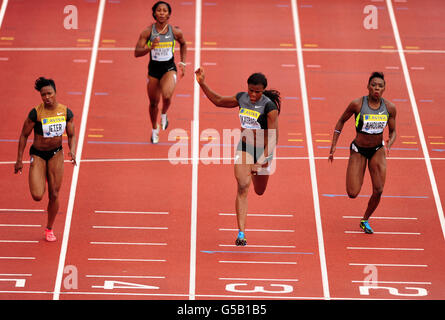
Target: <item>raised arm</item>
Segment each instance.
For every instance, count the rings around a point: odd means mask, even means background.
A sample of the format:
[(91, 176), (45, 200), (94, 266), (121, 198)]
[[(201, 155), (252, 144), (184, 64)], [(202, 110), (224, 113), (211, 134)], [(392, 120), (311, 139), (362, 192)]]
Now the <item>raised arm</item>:
[(204, 93), (209, 99), (210, 101), (218, 107), (231, 108), (237, 107), (239, 105), (236, 96), (222, 96), (217, 93), (208, 87), (205, 81), (205, 74), (202, 66), (195, 71), (196, 79), (201, 88)]

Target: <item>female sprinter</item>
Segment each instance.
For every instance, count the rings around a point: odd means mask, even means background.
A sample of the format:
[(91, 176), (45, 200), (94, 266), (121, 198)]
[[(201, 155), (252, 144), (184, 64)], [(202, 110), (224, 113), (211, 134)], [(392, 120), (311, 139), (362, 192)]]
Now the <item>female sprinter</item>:
[(241, 125), (241, 138), (237, 147), (234, 170), (237, 183), (237, 193), (235, 203), (239, 232), (235, 242), (236, 246), (245, 246), (247, 242), (245, 234), (245, 229), (247, 210), (247, 199), (249, 187), (252, 181), (256, 192), (259, 196), (265, 192), (269, 177), (269, 169), (278, 137), (278, 117), (281, 105), (280, 92), (273, 90), (265, 90), (267, 86), (267, 79), (262, 73), (255, 73), (250, 76), (247, 81), (248, 92), (240, 92), (233, 96), (222, 96), (210, 89), (205, 82), (205, 76), (203, 68), (198, 68), (195, 73), (197, 82), (210, 101), (218, 107), (231, 108), (239, 107), (239, 114)]
[(76, 144), (75, 139), (75, 130), (73, 122), (73, 112), (65, 106), (57, 102), (56, 95), (56, 87), (53, 80), (41, 77), (35, 81), (35, 89), (40, 92), (43, 103), (32, 109), (24, 123), (19, 140), (17, 160), (15, 164), (15, 173), (22, 172), (23, 164), (22, 159), (28, 137), (34, 129), (34, 141), (30, 148), (30, 157), (29, 186), (32, 197), (36, 202), (42, 200), (45, 190), (47, 180), (48, 184), (48, 191), (49, 201), (47, 209), (48, 215), (45, 237), (46, 241), (55, 241), (56, 238), (52, 229), (59, 207), (59, 191), (61, 186), (64, 168), (64, 157), (62, 149), (62, 136), (66, 129), (70, 151), (68, 154), (71, 158), (72, 163), (76, 165), (74, 149)]
[(170, 107), (171, 101), (176, 84), (176, 75), (177, 69), (174, 60), (174, 55), (175, 41), (177, 40), (180, 45), (180, 54), (181, 60), (178, 64), (181, 70), (181, 78), (185, 73), (187, 46), (181, 30), (168, 24), (169, 19), (172, 11), (170, 5), (163, 1), (157, 1), (152, 8), (152, 14), (156, 22), (141, 32), (137, 42), (134, 54), (137, 57), (141, 57), (150, 52), (150, 61), (148, 67), (148, 77), (147, 90), (150, 103), (149, 108), (150, 117), (152, 125), (152, 130), (151, 143), (159, 143), (159, 127), (157, 122), (158, 110), (158, 105), (162, 94), (163, 104), (161, 114), (161, 124), (163, 131), (168, 127), (167, 111)]
[(384, 186), (386, 177), (386, 160), (383, 136), (384, 129), (388, 124), (389, 136), (386, 147), (388, 153), (396, 138), (396, 109), (394, 104), (382, 97), (386, 85), (383, 73), (375, 72), (370, 75), (367, 88), (370, 93), (366, 96), (353, 100), (346, 109), (338, 121), (335, 127), (329, 157), (329, 161), (333, 162), (337, 141), (345, 122), (354, 114), (355, 116), (356, 136), (350, 147), (350, 156), (347, 169), (346, 180), (347, 193), (350, 198), (356, 198), (358, 195), (362, 186), (365, 170), (367, 164), (371, 178), (373, 191), (366, 210), (360, 224), (365, 233), (371, 234), (373, 231), (368, 221), (370, 217), (376, 209), (380, 201)]

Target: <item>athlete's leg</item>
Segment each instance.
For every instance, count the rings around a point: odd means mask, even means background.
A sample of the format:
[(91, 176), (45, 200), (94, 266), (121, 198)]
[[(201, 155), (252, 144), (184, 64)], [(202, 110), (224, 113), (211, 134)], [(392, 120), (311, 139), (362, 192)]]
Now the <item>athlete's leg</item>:
[(47, 229), (52, 229), (55, 219), (59, 209), (59, 192), (61, 185), (63, 176), (64, 168), (63, 164), (64, 162), (64, 157), (63, 152), (64, 151), (60, 150), (48, 161), (47, 166), (48, 192), (49, 199), (48, 206), (48, 214)]
[(46, 161), (38, 156), (32, 155), (31, 160), (28, 179), (29, 181), (29, 186), (32, 197), (35, 201), (42, 201), (46, 186)]
[(364, 220), (368, 220), (375, 210), (379, 204), (385, 183), (386, 177), (386, 160), (385, 151), (384, 147), (380, 148), (368, 162), (368, 166), (371, 178), (373, 191), (363, 218)]
[(163, 105), (162, 106), (162, 114), (166, 114), (171, 104), (172, 98), (176, 84), (176, 71), (170, 71), (166, 73), (165, 73), (161, 79), (160, 81), (160, 85), (162, 94)]
[(254, 187), (255, 193), (259, 195), (263, 195), (266, 189), (269, 178), (269, 175), (267, 174), (253, 174), (252, 176), (252, 180)]
[(235, 164), (234, 169), (235, 173), (235, 177), (237, 181), (237, 192), (235, 204), (238, 226), (240, 231), (245, 232), (245, 228), (248, 205), (248, 192), (252, 179), (251, 169), (253, 161), (253, 157), (246, 152), (241, 151), (237, 151), (235, 157)]
[(350, 198), (356, 198), (360, 192), (363, 182), (367, 159), (359, 153), (351, 150), (346, 174), (346, 185), (347, 193)]
[(158, 79), (150, 76), (148, 76), (147, 91), (149, 99), (150, 104), (149, 105), (149, 112), (152, 125), (152, 128), (155, 129), (157, 128), (158, 107), (160, 99), (161, 91)]

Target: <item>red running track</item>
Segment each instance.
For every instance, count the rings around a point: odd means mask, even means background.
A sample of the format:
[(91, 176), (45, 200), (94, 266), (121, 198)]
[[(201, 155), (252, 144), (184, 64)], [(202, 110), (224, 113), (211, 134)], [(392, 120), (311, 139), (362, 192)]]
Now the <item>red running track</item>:
[[(171, 127), (161, 134), (161, 144), (149, 145), (148, 101), (145, 91), (147, 58), (135, 59), (132, 52), (139, 32), (151, 22), (150, 7), (145, 1), (73, 1), (81, 17), (78, 30), (66, 30), (63, 25), (64, 5), (54, 1), (29, 7), (25, 2), (9, 0), (0, 30), (0, 61), (4, 83), (0, 88), (0, 97), (7, 103), (0, 110), (4, 124), (0, 130), (0, 174), (2, 178), (0, 205), (0, 298), (5, 299), (430, 299), (444, 299), (444, 231), (441, 227), (445, 136), (441, 121), (445, 116), (438, 103), (444, 99), (440, 84), (444, 54), (442, 10), (437, 1), (373, 2), (378, 12), (378, 29), (370, 30), (363, 28), (364, 10), (369, 1), (226, 1), (172, 1), (172, 23), (182, 28), (189, 47), (187, 73), (178, 83), (169, 117)], [(249, 194), (248, 247), (240, 248), (233, 246), (236, 229), (234, 202), (236, 188), (232, 163), (217, 163), (220, 157), (233, 157), (233, 142), (222, 140), (223, 130), (239, 127), (235, 110), (216, 109), (195, 87), (193, 69), (198, 63), (206, 69), (209, 85), (220, 93), (230, 95), (245, 89), (247, 77), (254, 71), (265, 72), (271, 87), (280, 90), (283, 98), (276, 169), (263, 196)], [(59, 101), (68, 105), (74, 112), (77, 133), (83, 140), (80, 166), (75, 170), (66, 162), (60, 212), (56, 222), (56, 244), (43, 241), (46, 200), (35, 204), (28, 193), (27, 170), (20, 176), (12, 175), (18, 136), (24, 117), (40, 99), (32, 87), (34, 79), (43, 74), (57, 81)], [(333, 165), (326, 160), (333, 126), (349, 101), (366, 93), (366, 79), (373, 70), (384, 70), (388, 84), (385, 96), (396, 104), (398, 138), (388, 158), (388, 176), (382, 201), (373, 218), (374, 235), (364, 235), (357, 226), (371, 191), (368, 175), (359, 198), (350, 201), (345, 194), (344, 182), (349, 143), (355, 134), (352, 123), (346, 124)], [(407, 69), (402, 64), (390, 14), (394, 10)], [(172, 145), (183, 147), (182, 164), (173, 164), (168, 157)], [(96, 57), (93, 49), (98, 15), (103, 18)], [(193, 166), (193, 147), (199, 144), (200, 163)], [(219, 139), (204, 139), (210, 128)], [(201, 7), (202, 21), (196, 21), (196, 9)], [(192, 126), (199, 127), (201, 136), (192, 135)], [(295, 29), (294, 4), (300, 24)], [(201, 31), (199, 44), (195, 40), (195, 31)], [(302, 47), (302, 60), (297, 56), (297, 47)], [(206, 163), (206, 156), (215, 157)]]

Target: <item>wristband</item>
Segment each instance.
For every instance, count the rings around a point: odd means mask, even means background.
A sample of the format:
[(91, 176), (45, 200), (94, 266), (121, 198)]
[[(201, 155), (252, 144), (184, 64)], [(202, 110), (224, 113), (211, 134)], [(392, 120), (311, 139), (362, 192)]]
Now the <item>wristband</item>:
[(341, 132), (341, 130), (334, 129), (334, 133), (336, 133), (340, 134)]

